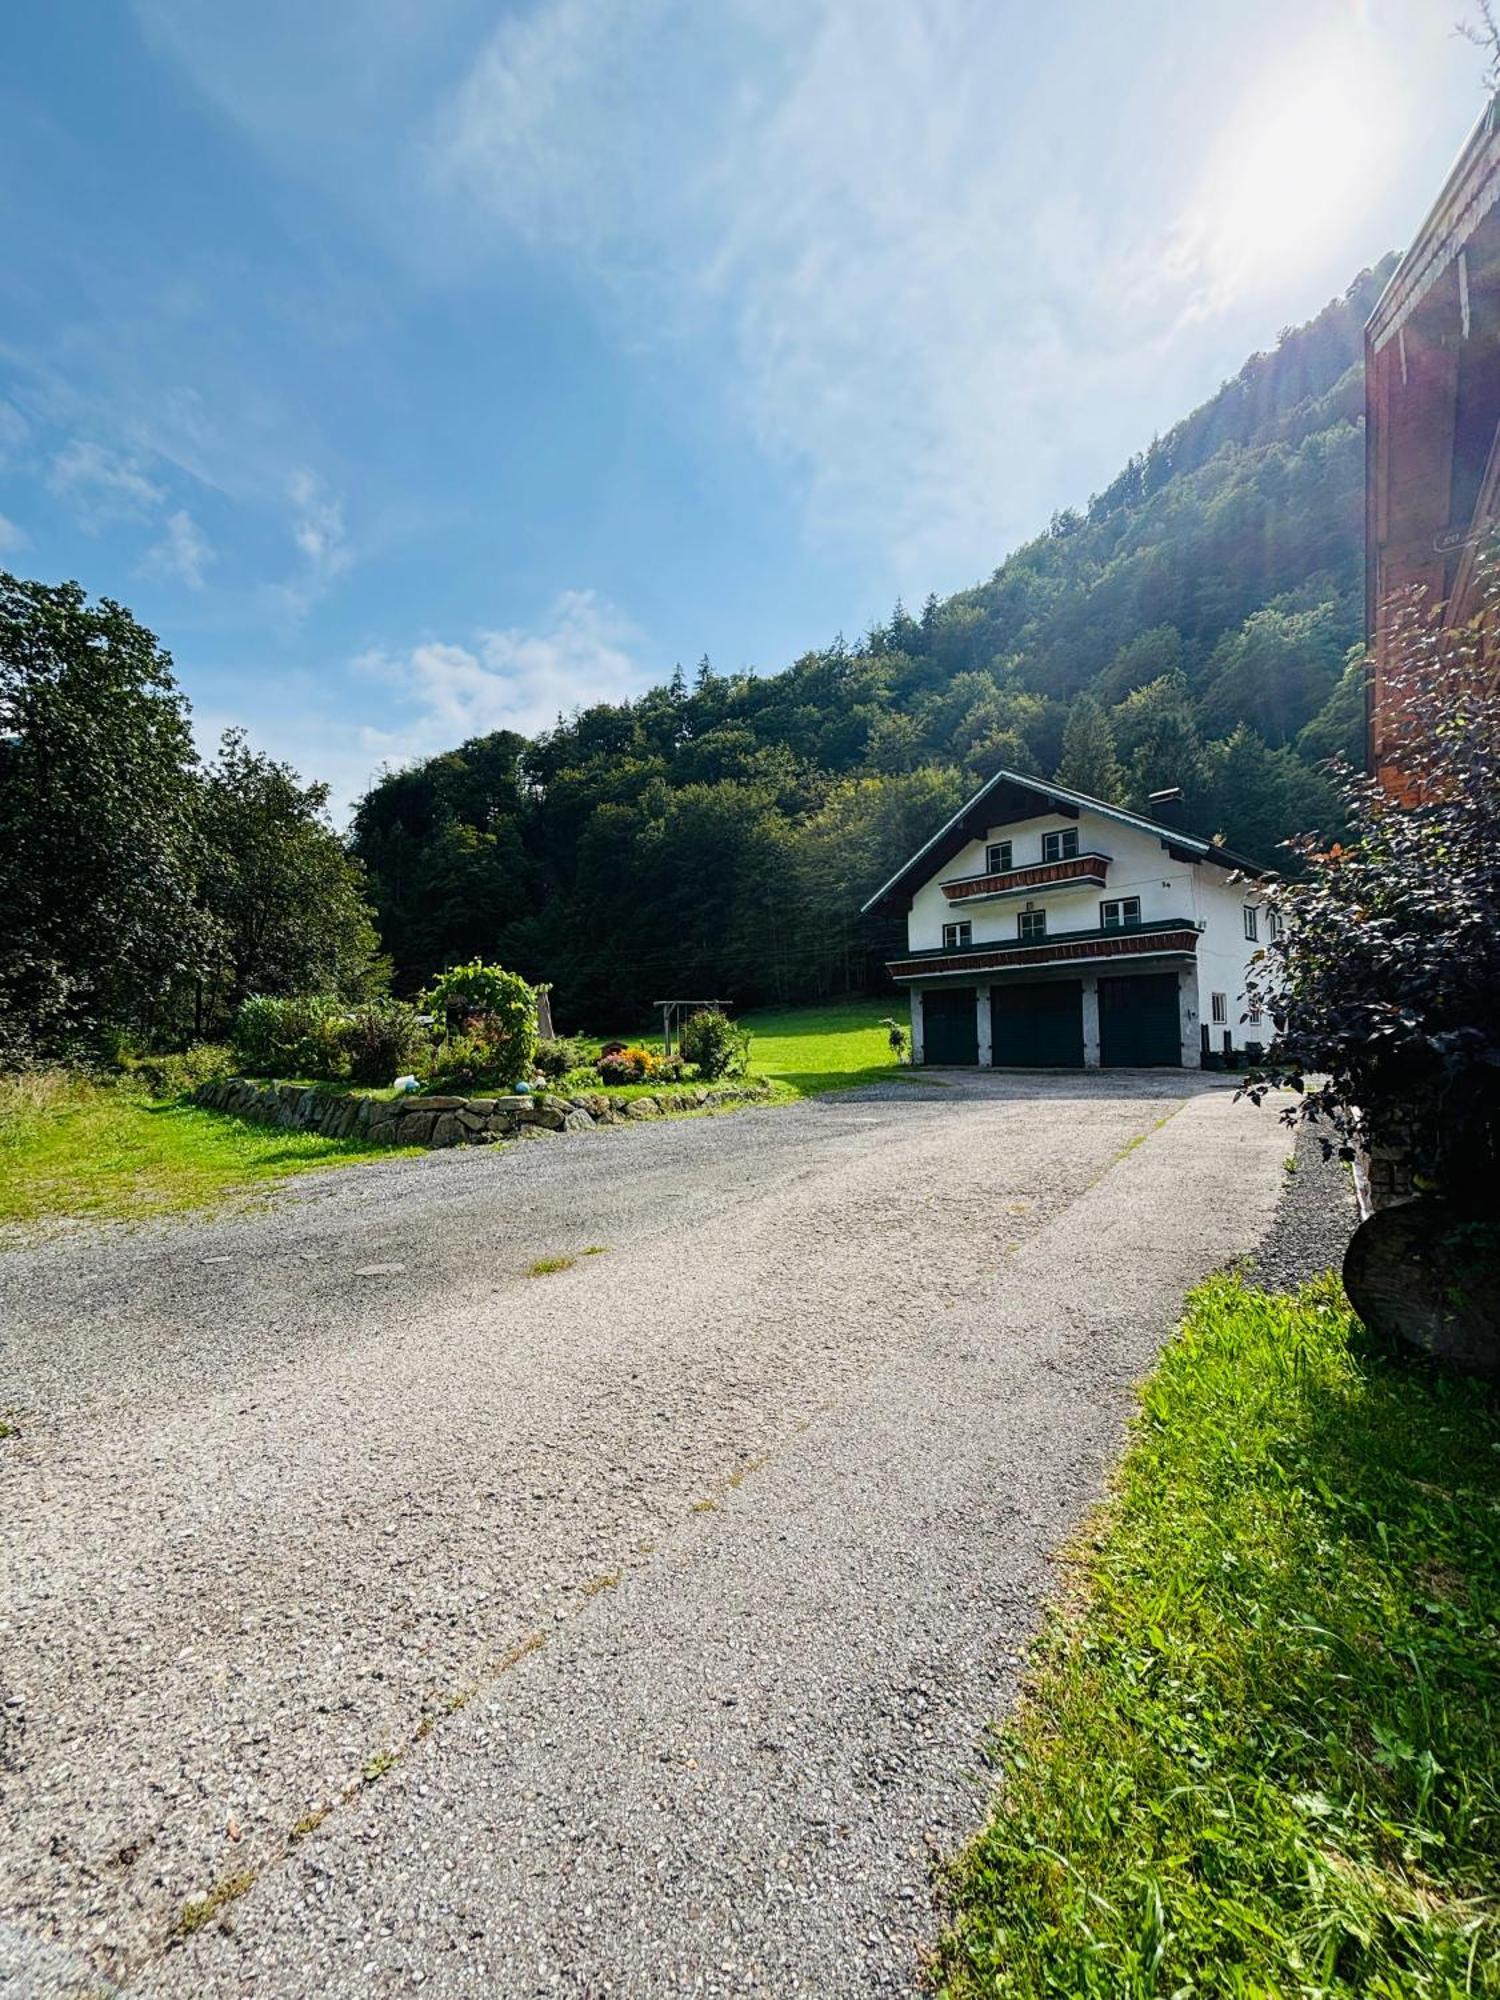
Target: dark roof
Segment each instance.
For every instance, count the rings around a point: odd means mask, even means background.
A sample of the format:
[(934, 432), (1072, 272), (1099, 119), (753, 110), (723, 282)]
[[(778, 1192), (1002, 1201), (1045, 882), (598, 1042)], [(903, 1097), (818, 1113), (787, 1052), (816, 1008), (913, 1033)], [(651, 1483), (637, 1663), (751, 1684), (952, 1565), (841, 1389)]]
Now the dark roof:
[(1002, 769), (995, 774), (909, 861), (862, 906), (862, 914), (878, 910), (889, 912), (908, 907), (913, 893), (962, 848), (996, 826), (1036, 817), (1050, 809), (1073, 813), (1085, 808), (1136, 830), (1155, 835), (1174, 858), (1195, 862), (1206, 861), (1259, 878), (1269, 871), (1215, 843), (1125, 809), (1042, 780)]

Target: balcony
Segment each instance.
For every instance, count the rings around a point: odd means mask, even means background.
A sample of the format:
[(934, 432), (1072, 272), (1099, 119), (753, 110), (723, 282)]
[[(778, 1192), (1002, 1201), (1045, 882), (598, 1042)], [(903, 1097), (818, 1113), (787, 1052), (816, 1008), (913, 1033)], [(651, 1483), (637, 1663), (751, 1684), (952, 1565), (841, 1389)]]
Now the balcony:
[(996, 974), (1125, 960), (1195, 957), (1199, 933), (1192, 919), (1178, 918), (1137, 925), (1057, 933), (1043, 939), (987, 941), (957, 950), (938, 948), (913, 951), (887, 965), (893, 979), (903, 981), (950, 976)]
[(955, 879), (940, 884), (948, 903), (959, 906), (1004, 899), (1011, 896), (1031, 893), (1041, 888), (1065, 886), (1106, 887), (1110, 856), (1100, 853), (1087, 853), (1054, 862), (1034, 864), (1001, 872)]

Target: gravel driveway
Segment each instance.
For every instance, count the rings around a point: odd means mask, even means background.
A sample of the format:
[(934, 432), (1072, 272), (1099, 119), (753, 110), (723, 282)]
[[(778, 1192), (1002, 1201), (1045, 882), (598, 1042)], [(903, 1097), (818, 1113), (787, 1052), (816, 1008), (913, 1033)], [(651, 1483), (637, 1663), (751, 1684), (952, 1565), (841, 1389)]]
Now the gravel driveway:
[(960, 1843), (984, 1811), (983, 1726), (1009, 1700), (1057, 1545), (1100, 1489), (1138, 1378), (1197, 1278), (1260, 1242), (1274, 1211), (1287, 1133), (1207, 1078), (1148, 1074), (956, 1077), (715, 1118), (367, 1166), (313, 1179), (240, 1218), (70, 1239), (0, 1257), (0, 1403), (23, 1413), (0, 1453), (0, 1989), (10, 1994), (292, 1997), (909, 1993), (934, 1922), (930, 1860)]

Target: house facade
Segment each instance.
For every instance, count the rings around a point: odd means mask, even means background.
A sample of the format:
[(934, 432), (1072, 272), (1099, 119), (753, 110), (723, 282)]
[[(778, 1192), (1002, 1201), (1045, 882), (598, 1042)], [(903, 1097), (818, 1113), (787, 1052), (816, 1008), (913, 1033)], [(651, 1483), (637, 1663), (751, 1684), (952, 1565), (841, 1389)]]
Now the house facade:
[(1271, 917), (1259, 893), (1260, 870), (1180, 827), (1181, 793), (1155, 794), (1152, 819), (1014, 772), (1000, 771), (865, 906), (865, 912), (906, 913), (909, 948), (888, 970), (911, 995), (913, 1060), (918, 1063), (1023, 1067), (1195, 1067), (1254, 1054), (1270, 1039), (1269, 1023), (1248, 1014), (1246, 968), (1269, 938)]

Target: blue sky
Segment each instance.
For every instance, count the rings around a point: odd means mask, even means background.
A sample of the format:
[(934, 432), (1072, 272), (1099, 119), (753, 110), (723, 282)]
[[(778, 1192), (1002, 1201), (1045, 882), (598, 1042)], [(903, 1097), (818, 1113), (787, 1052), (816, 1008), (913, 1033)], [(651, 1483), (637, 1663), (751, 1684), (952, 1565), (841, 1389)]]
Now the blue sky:
[(1481, 104), (1482, 58), (1453, 32), (1457, 0), (666, 0), (55, 0), (6, 12), (0, 51), (0, 564), (122, 598), (169, 644), (206, 741), (229, 722), (333, 786), (340, 811), (378, 769), (503, 724), (532, 731), (577, 702), (633, 693), (707, 651), (719, 667), (773, 670), (809, 646), (979, 577), (1265, 346), (1416, 227)]

